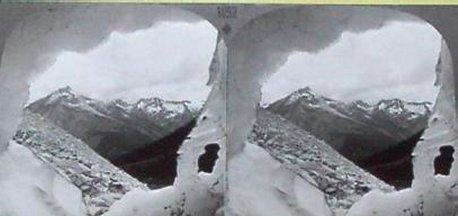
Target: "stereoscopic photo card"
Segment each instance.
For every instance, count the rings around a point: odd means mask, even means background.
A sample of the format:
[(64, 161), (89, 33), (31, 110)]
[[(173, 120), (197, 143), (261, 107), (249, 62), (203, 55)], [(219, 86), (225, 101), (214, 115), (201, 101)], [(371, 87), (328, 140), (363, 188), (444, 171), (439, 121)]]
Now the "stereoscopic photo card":
[(319, 2), (259, 2), (245, 2), (7, 2), (0, 5), (0, 216), (372, 216), (458, 216), (458, 169), (455, 163), (457, 142), (456, 74), (453, 65), (458, 63), (458, 7), (452, 2), (379, 2), (338, 1)]

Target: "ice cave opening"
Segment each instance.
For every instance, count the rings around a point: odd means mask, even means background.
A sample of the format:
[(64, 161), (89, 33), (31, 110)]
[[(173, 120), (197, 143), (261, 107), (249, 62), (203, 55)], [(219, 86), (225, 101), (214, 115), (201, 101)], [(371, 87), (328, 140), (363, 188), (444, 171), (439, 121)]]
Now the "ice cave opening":
[[(95, 152), (153, 189), (172, 185), (176, 175), (178, 149), (194, 127), (201, 108), (209, 92), (209, 87), (205, 85), (209, 75), (208, 70), (216, 42), (216, 29), (206, 21), (202, 20), (194, 23), (162, 21), (147, 29), (123, 34), (114, 32), (100, 45), (83, 54), (72, 52), (63, 52), (58, 55), (55, 62), (45, 71), (34, 78), (29, 89), (30, 98), (25, 108), (25, 116), (20, 133), (28, 134), (31, 126), (27, 123), (38, 119), (29, 116), (37, 115), (42, 121), (62, 129), (91, 147)], [(35, 137), (26, 136), (15, 140), (20, 144), (33, 148), (37, 154), (46, 155), (47, 143), (37, 142)], [(47, 131), (39, 131), (46, 137)], [(56, 161), (52, 157), (46, 160)], [(59, 142), (56, 146), (66, 144)]]
[(332, 45), (316, 53), (292, 52), (285, 63), (263, 84), (261, 102), (266, 110), (287, 120), (304, 132), (304, 136), (312, 136), (325, 142), (341, 155), (378, 178), (399, 189), (410, 187), (413, 179), (412, 153), (428, 125), (440, 87), (435, 85), (436, 71), (441, 45), (441, 36), (432, 26), (425, 22), (411, 22), (393, 21), (378, 29), (359, 33), (344, 32)]

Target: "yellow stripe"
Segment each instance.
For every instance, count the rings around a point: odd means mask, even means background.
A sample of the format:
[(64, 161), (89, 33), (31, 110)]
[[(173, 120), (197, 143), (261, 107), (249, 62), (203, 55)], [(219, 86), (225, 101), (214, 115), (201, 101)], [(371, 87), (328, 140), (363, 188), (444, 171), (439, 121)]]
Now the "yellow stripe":
[(458, 5), (458, 0), (0, 0), (0, 2), (7, 2), (22, 3), (26, 2), (31, 3), (65, 3), (63, 2), (72, 3), (168, 3), (191, 4), (209, 4), (207, 3), (216, 4), (302, 4), (325, 5)]

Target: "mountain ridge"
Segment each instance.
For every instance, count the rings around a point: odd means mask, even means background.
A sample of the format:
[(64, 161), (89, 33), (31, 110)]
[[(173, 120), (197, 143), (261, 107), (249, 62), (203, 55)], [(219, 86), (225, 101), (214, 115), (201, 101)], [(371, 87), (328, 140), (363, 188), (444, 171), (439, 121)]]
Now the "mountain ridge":
[(143, 98), (134, 103), (128, 103), (122, 100), (118, 99), (106, 102), (96, 100), (76, 93), (69, 87), (61, 88), (42, 98), (35, 101), (27, 106), (26, 110), (37, 113), (50, 120), (55, 124), (66, 130), (71, 134), (81, 139), (103, 156), (109, 159), (113, 159), (145, 146), (163, 137), (184, 125), (195, 118), (195, 113), (187, 105), (188, 101), (166, 101), (159, 98)]
[[(310, 132), (319, 138), (324, 140), (332, 146), (339, 152), (349, 159), (356, 161), (387, 149), (392, 146), (405, 140), (421, 131), (426, 127), (428, 118), (431, 114), (431, 102), (409, 102), (398, 99), (383, 99), (372, 105), (360, 100), (348, 103), (342, 102), (321, 96), (315, 93), (308, 87), (298, 90), (283, 98), (269, 105), (266, 109), (291, 121), (305, 130)], [(380, 140), (375, 143), (374, 140)]]

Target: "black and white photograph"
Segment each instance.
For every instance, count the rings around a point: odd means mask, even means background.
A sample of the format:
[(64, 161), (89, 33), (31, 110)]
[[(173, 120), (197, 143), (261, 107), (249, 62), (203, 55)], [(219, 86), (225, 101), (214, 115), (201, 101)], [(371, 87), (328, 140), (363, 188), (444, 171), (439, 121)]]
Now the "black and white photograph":
[(457, 129), (456, 76), (453, 65), (458, 63), (455, 53), (458, 48), (457, 6), (373, 5), (320, 5), (218, 4), (100, 3), (50, 3), (0, 3), (0, 216), (377, 216), (458, 216), (458, 169), (456, 165)]

